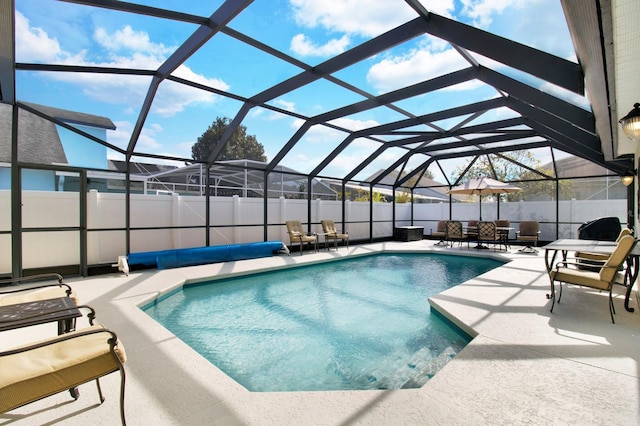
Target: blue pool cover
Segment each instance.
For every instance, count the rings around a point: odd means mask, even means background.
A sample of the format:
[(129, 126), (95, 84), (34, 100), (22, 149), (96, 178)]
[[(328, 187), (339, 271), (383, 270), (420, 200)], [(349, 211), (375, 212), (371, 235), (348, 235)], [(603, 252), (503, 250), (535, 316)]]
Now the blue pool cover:
[(246, 243), (214, 246), (176, 249), (158, 251), (130, 253), (127, 258), (129, 266), (136, 266), (155, 267), (159, 269), (166, 269), (184, 266), (191, 266), (211, 263), (267, 257), (277, 253), (285, 247), (281, 241), (269, 241), (265, 242)]

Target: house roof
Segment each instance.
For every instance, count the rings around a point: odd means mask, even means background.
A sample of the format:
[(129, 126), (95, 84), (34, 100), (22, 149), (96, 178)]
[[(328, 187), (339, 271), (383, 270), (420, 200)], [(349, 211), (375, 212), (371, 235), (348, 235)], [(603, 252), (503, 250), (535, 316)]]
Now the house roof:
[[(55, 123), (25, 109), (19, 109), (18, 134), (18, 161), (27, 163), (48, 164), (64, 164), (68, 163)], [(31, 108), (65, 123), (74, 124), (80, 124), (92, 127), (111, 129), (116, 129), (113, 123), (109, 118), (30, 103), (23, 103)], [(12, 107), (7, 104), (0, 104), (0, 161), (11, 162), (11, 127)]]
[[(20, 110), (18, 122), (18, 161), (26, 163), (47, 164), (67, 164), (67, 159), (60, 139), (55, 124), (25, 110)], [(0, 107), (0, 161), (11, 162), (11, 142), (12, 136), (11, 129), (12, 107), (3, 103)]]

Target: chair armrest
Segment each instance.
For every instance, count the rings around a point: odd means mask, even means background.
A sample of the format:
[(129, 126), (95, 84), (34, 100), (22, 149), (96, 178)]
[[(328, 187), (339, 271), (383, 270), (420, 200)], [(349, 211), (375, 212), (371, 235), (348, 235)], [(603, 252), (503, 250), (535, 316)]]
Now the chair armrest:
[(67, 296), (71, 296), (72, 290), (69, 285), (65, 283), (60, 282), (57, 284), (46, 284), (34, 286), (23, 287), (18, 289), (4, 290), (0, 290), (0, 294), (9, 294), (16, 293), (38, 289), (52, 287), (65, 287), (66, 289)]
[(58, 283), (63, 283), (63, 278), (60, 274), (54, 273), (44, 274), (34, 275), (26, 277), (13, 278), (7, 279), (0, 279), (0, 286), (9, 285), (16, 285), (20, 284), (24, 282), (35, 281), (54, 278), (57, 279)]
[(111, 335), (109, 342), (112, 346), (117, 345), (118, 340), (116, 334), (111, 330), (104, 328), (95, 328), (88, 330), (80, 330), (75, 332), (63, 334), (58, 336), (40, 341), (27, 345), (1, 352), (0, 351), (0, 356), (5, 356), (17, 354), (64, 341), (73, 339), (82, 336), (99, 333), (107, 333)]
[[(96, 316), (95, 310), (91, 306), (85, 305), (75, 306), (66, 308), (62, 308), (53, 310), (49, 310), (45, 312), (40, 312), (29, 315), (22, 316), (21, 319), (31, 319), (41, 317), (45, 317), (55, 313), (64, 312), (77, 309), (82, 313), (82, 309), (85, 309), (89, 311), (86, 316), (90, 325), (94, 325), (94, 321)], [(0, 322), (4, 322), (1, 319)]]

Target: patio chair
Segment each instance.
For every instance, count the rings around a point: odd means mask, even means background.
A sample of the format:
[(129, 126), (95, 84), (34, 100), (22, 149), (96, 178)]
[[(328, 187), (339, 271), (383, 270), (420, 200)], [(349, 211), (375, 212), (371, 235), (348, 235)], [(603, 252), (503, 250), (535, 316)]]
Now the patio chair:
[(105, 400), (99, 382), (99, 378), (119, 370), (121, 376), (120, 391), (120, 413), (122, 424), (125, 425), (124, 400), (125, 373), (123, 365), (126, 361), (126, 354), (115, 333), (98, 324), (94, 324), (90, 316), (90, 326), (86, 328), (36, 342), (0, 353), (0, 413), (4, 413), (68, 389), (75, 400), (79, 397), (76, 387), (95, 379), (101, 403)]
[(287, 230), (292, 248), (294, 244), (300, 244), (300, 255), (302, 255), (304, 246), (305, 244), (309, 245), (313, 245), (314, 251), (317, 251), (317, 236), (313, 233), (307, 233), (303, 228), (300, 221), (295, 220), (286, 221)]
[(434, 245), (446, 245), (445, 239), (446, 237), (446, 225), (447, 221), (445, 220), (440, 220), (442, 221), (438, 221), (437, 226), (435, 231), (431, 230), (430, 237), (435, 238), (439, 238), (439, 242)]
[(460, 248), (463, 241), (467, 241), (468, 246), (468, 240), (467, 236), (463, 231), (462, 222), (458, 221), (446, 221), (446, 235), (445, 240), (451, 244), (451, 247), (457, 241)]
[[(77, 304), (77, 299), (76, 295), (70, 286), (63, 282), (63, 277), (58, 274), (41, 274), (34, 276), (0, 280), (0, 286), (8, 285), (10, 287), (0, 289), (0, 306), (4, 306), (35, 301), (64, 297), (70, 297), (75, 304)], [(54, 278), (59, 282), (56, 284), (52, 283), (36, 285), (31, 285), (18, 288), (11, 288), (18, 285), (34, 281), (39, 281), (48, 278)]]
[[(607, 261), (610, 256), (609, 254), (591, 252), (577, 251), (574, 255), (576, 259), (577, 263), (588, 269), (597, 270), (603, 263)], [(618, 243), (623, 236), (628, 235), (632, 235), (632, 230), (628, 228), (623, 228), (620, 232), (615, 242)]]
[(494, 221), (496, 228), (497, 235), (501, 245), (504, 245), (506, 251), (509, 247), (509, 237), (510, 229), (511, 223), (510, 225), (510, 220), (498, 219)]
[(337, 244), (338, 240), (342, 240), (346, 245), (347, 249), (349, 244), (349, 237), (348, 232), (338, 232), (336, 228), (335, 224), (333, 220), (321, 220), (321, 224), (325, 235), (325, 243), (333, 239), (337, 251)]
[[(538, 221), (522, 221), (519, 226), (519, 230), (516, 233), (516, 241), (523, 241), (529, 243), (525, 248), (519, 250), (519, 252), (526, 253), (536, 253), (539, 251), (535, 248), (539, 240), (540, 230)], [(533, 246), (530, 244), (533, 243)]]
[(489, 248), (482, 243), (493, 244), (495, 251), (495, 246), (498, 241), (498, 237), (495, 223), (486, 221), (479, 221), (477, 228), (477, 239), (478, 245), (475, 247), (478, 249)]
[(467, 223), (467, 227), (465, 231), (465, 233), (469, 239), (476, 239), (478, 231), (477, 229), (478, 225), (478, 220), (469, 220)]
[(549, 272), (552, 286), (552, 305), (550, 311), (552, 313), (555, 303), (555, 282), (559, 282), (560, 288), (557, 302), (560, 303), (562, 294), (562, 283), (572, 284), (595, 289), (608, 291), (609, 295), (609, 307), (612, 323), (615, 323), (614, 317), (615, 309), (613, 304), (612, 289), (614, 282), (618, 280), (623, 281), (624, 277), (620, 270), (636, 242), (633, 236), (629, 235), (624, 235), (617, 244), (616, 248), (603, 265), (596, 271), (592, 271), (578, 268), (578, 264), (564, 261), (557, 264), (556, 267)]

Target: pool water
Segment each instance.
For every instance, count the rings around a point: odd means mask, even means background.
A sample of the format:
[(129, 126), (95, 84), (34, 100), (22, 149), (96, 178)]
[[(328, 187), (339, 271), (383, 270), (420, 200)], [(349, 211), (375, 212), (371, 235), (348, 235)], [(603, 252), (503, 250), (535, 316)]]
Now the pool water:
[(145, 312), (250, 391), (307, 391), (417, 388), (423, 385), (470, 341), (470, 337), (431, 310), (427, 298), (501, 265), (497, 260), (472, 257), (431, 254), (378, 254), (364, 257), (286, 269), (184, 286), (181, 290), (144, 307)]

